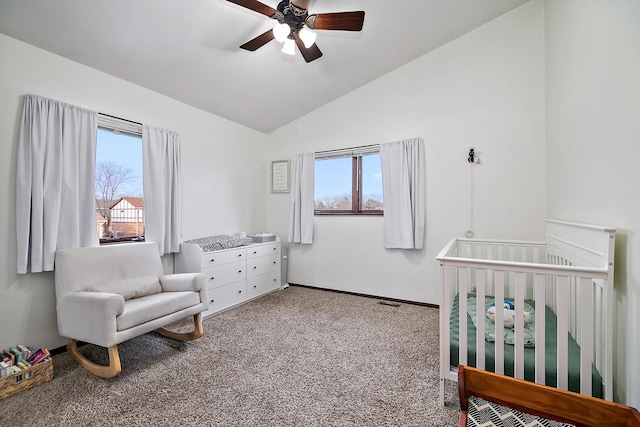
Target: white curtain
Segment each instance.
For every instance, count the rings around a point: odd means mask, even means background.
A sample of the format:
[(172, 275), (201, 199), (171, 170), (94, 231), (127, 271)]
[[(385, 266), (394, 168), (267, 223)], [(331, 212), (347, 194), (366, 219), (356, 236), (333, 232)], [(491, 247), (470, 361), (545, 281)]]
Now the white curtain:
[(98, 246), (94, 188), (94, 175), (97, 125), (96, 112), (33, 95), (25, 95), (17, 153), (16, 198), (17, 273), (53, 271), (56, 248)]
[(425, 224), (425, 164), (424, 141), (420, 138), (380, 144), (380, 150), (382, 169), (384, 209), (384, 248), (422, 249), (424, 244)]
[(178, 133), (163, 129), (143, 125), (142, 130), (143, 152), (143, 188), (145, 203), (144, 213), (145, 219), (145, 240), (153, 241), (158, 244), (160, 254), (179, 252), (181, 232), (181, 179), (180, 138)]
[(289, 225), (288, 242), (306, 244), (311, 244), (313, 240), (314, 198), (314, 170), (315, 158), (314, 153), (305, 153), (297, 156), (294, 172), (291, 198), (290, 217)]

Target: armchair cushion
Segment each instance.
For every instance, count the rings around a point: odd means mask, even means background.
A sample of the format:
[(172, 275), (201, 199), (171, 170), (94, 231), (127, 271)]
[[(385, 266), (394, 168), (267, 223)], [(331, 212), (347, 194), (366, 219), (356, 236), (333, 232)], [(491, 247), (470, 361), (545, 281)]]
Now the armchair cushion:
[(86, 290), (92, 292), (103, 292), (114, 293), (122, 295), (125, 301), (128, 300), (144, 296), (156, 294), (162, 292), (162, 288), (159, 281), (158, 276), (153, 276), (149, 276), (135, 277), (109, 281), (99, 284), (94, 284), (93, 286), (89, 286)]
[(200, 303), (200, 295), (192, 291), (190, 292), (164, 292), (132, 299), (125, 302), (124, 310), (121, 315), (116, 318), (117, 330), (122, 331), (150, 321), (182, 310), (196, 305)]

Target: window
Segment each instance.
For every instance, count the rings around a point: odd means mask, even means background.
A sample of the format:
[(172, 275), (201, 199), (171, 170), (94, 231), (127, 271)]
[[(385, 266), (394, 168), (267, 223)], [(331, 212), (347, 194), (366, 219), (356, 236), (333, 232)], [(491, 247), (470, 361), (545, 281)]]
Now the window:
[(144, 202), (142, 180), (142, 148), (141, 125), (100, 114), (98, 120), (95, 178), (96, 208), (97, 231), (101, 244), (105, 244), (124, 241), (144, 240)]
[(383, 214), (382, 180), (380, 155), (377, 145), (346, 150), (316, 153), (314, 198), (315, 202), (315, 214)]

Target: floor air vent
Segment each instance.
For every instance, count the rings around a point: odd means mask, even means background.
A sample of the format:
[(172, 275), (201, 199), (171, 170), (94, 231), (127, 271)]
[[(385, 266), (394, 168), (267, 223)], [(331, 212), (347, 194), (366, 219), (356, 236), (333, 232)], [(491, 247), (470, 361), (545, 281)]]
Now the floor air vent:
[(379, 301), (378, 303), (381, 305), (383, 305), (395, 307), (399, 307), (401, 305), (398, 303), (387, 301)]

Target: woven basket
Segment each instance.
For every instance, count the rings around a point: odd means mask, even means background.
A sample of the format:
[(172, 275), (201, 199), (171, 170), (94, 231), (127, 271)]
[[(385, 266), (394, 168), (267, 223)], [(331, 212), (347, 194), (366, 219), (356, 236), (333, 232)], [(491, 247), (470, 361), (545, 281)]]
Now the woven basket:
[[(25, 370), (14, 373), (6, 377), (0, 378), (0, 401), (4, 400), (14, 395), (53, 379), (53, 361), (50, 356), (46, 361), (37, 364)], [(16, 382), (17, 378), (22, 375), (23, 380)], [(31, 377), (26, 378), (30, 372)]]

